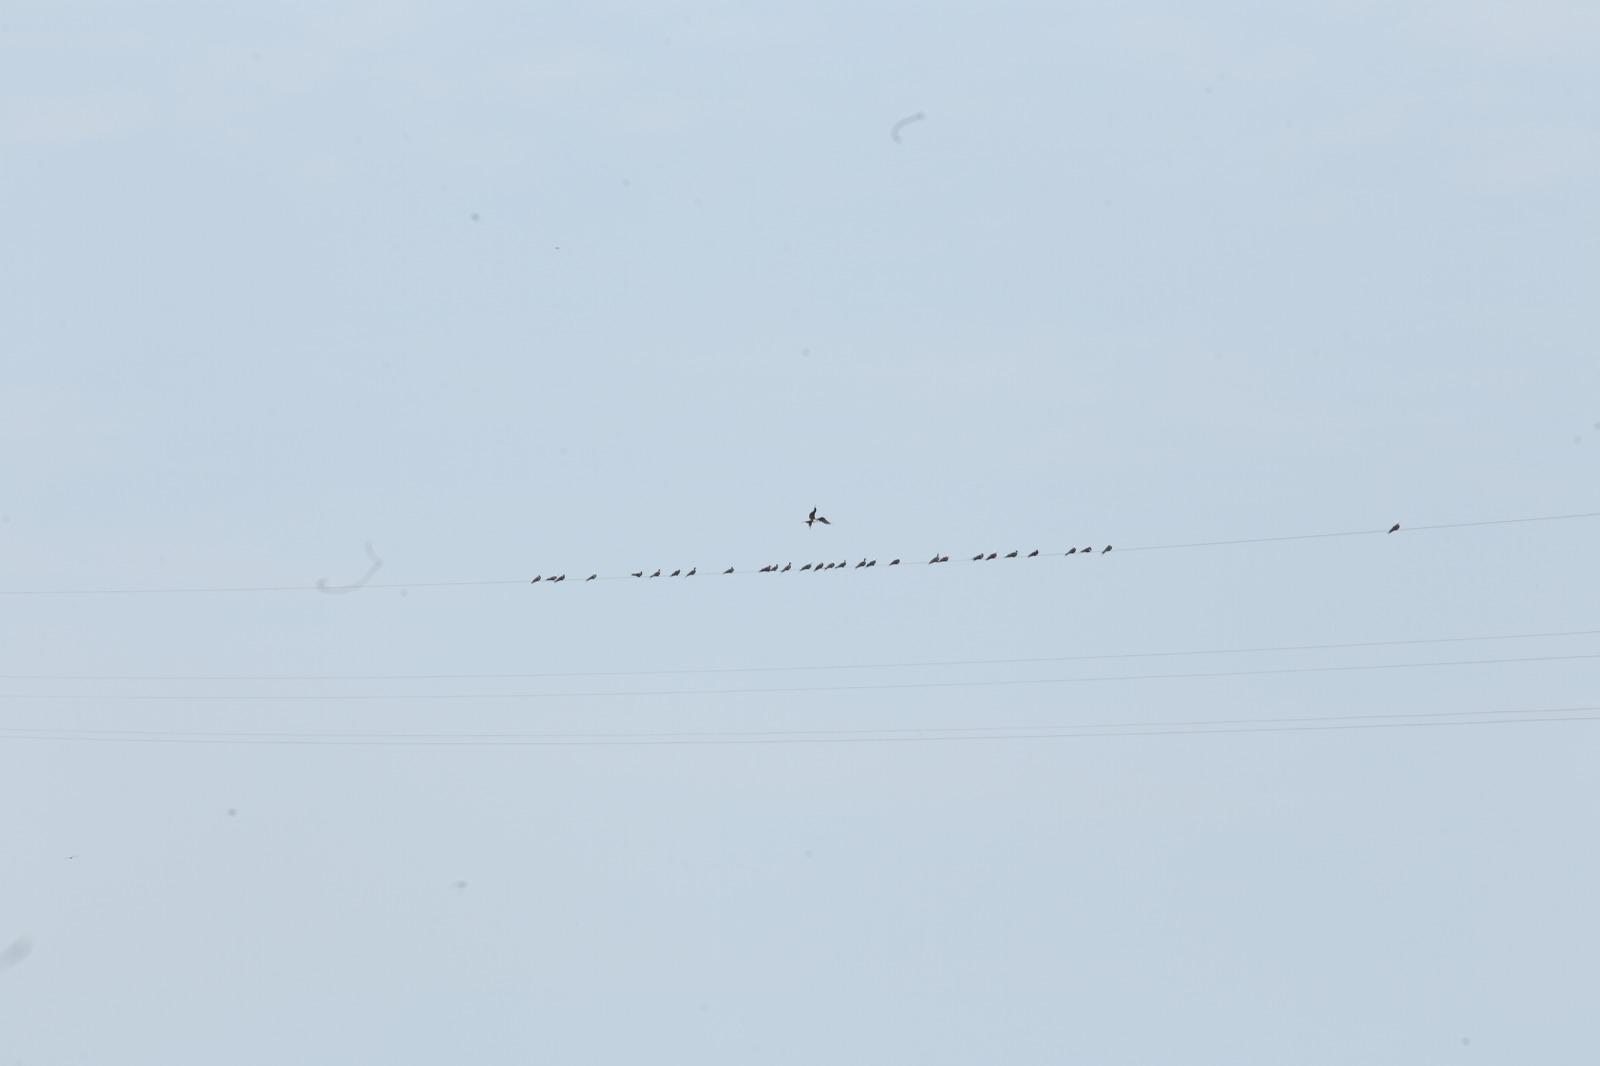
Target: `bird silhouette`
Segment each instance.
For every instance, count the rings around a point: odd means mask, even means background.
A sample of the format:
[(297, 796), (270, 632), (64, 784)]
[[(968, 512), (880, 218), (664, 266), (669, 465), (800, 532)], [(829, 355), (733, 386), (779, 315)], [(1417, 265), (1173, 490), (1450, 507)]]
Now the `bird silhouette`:
[(1077, 553), (1077, 548), (1074, 547), (1069, 549), (1065, 554), (1069, 556)]
[(818, 509), (813, 507), (804, 523), (809, 527), (816, 523), (820, 523), (826, 525), (832, 524), (826, 517), (821, 516), (817, 513)]
[(681, 569), (676, 569), (668, 576), (675, 577), (681, 576)]
[(950, 562), (950, 558), (947, 553), (941, 556), (937, 561), (941, 563), (946, 563)]
[(636, 572), (632, 572), (632, 576), (636, 578), (641, 578), (644, 576), (643, 571), (638, 571)]
[(529, 583), (538, 583), (542, 580), (541, 576), (537, 576)]
[(867, 564), (869, 568), (877, 565), (877, 559), (869, 560)]
[(891, 566), (896, 566), (901, 565), (901, 560), (898, 558), (892, 560), (888, 565)]
[(1111, 551), (1113, 546), (1108, 544), (1102, 549), (1101, 554), (1105, 554)]
[(1039, 556), (1040, 552), (1037, 548), (1028, 554), (1027, 558), (1033, 558)]
[(1401, 527), (1399, 523), (1395, 523), (1387, 532), (1391, 534), (1400, 530)]
[(937, 553), (935, 556), (928, 561), (928, 566), (942, 561)]
[(598, 575), (596, 574), (591, 574), (585, 580), (586, 582), (596, 580)]
[(781, 572), (789, 572), (792, 568), (792, 563), (786, 563), (782, 568)]
[(835, 563), (830, 562), (819, 568), (823, 570), (831, 570), (835, 568)]
[(838, 568), (843, 568), (848, 565), (847, 560), (842, 560), (837, 564)]
[(697, 568), (693, 567), (684, 576), (694, 576), (697, 572)]
[(986, 557), (985, 556), (986, 560), (993, 560), (997, 558), (997, 553), (990, 552)]
[(1080, 549), (1080, 552), (1085, 553), (1092, 553), (1093, 551), (1092, 545), (1091, 546)]
[(867, 561), (863, 558), (862, 560), (857, 563), (855, 569), (863, 568), (867, 565)]
[(800, 568), (800, 572), (804, 572), (812, 570), (812, 564), (805, 564)]
[(984, 555), (981, 552), (972, 558), (972, 561), (981, 561), (984, 559)]
[(723, 573), (724, 576), (734, 574), (734, 567), (729, 566)]
[(658, 568), (655, 572), (650, 575), (651, 578), (657, 578), (661, 576), (662, 571)]
[(1019, 550), (1014, 550), (1008, 554), (1004, 557), (1008, 559), (1013, 559), (1019, 556)]

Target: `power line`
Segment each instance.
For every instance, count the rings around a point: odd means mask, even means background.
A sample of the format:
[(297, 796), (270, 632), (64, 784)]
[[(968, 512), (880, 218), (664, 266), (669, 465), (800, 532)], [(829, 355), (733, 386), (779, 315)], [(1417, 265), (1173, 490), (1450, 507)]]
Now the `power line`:
[[(168, 586), (26, 589), (0, 589), (0, 596), (108, 596), (162, 594), (232, 594), (329, 591), (325, 583), (209, 586)], [(1116, 547), (1114, 553), (1223, 547), (1322, 539), (1387, 535), (1388, 529), (1366, 528), (1360, 529), (1220, 540), (1176, 542)], [(1413, 533), (1507, 525), (1582, 520), (1600, 518), (1600, 511), (1428, 524), (1405, 527), (1398, 532)], [(410, 589), (509, 586), (530, 584), (528, 578), (502, 578), (494, 579), (368, 583), (360, 586), (365, 589)], [(701, 578), (767, 576), (746, 566), (725, 574), (721, 568), (708, 568)], [(594, 573), (592, 581), (631, 581), (650, 567), (637, 573)], [(1069, 552), (1040, 552), (1036, 559), (1092, 554), (1076, 550)], [(584, 584), (590, 579), (575, 579), (568, 583), (562, 571), (562, 580), (545, 584)], [(843, 566), (828, 572), (853, 571), (870, 567)], [(896, 569), (938, 565), (912, 562)], [(1096, 542), (1104, 547), (1093, 555), (1112, 551), (1104, 541)], [(869, 568), (885, 572), (889, 566), (874, 566)], [(783, 572), (800, 573), (798, 569)]]
[(58, 694), (0, 693), (0, 700), (30, 701), (169, 702), (367, 702), (461, 701), (804, 694), (840, 692), (1038, 686), (1127, 681), (1216, 679), (1223, 678), (1441, 668), (1591, 660), (1600, 659), (1600, 653), (1412, 662), (1264, 668), (1248, 670), (1103, 675), (1057, 678), (949, 680), (771, 687), (714, 688), (554, 692), (337, 694), (110, 694)]
[(924, 727), (913, 729), (665, 733), (502, 734), (304, 733), (0, 729), (0, 741), (37, 741), (168, 744), (402, 747), (549, 747), (774, 745), (1001, 741), (1335, 731), (1600, 721), (1600, 705), (1481, 711), (1405, 713), (1089, 724), (1066, 728), (1018, 726), (985, 731)]
[(1077, 662), (1300, 652), (1600, 636), (1600, 629), (1574, 630), (1281, 645), (1046, 656), (911, 661), (875, 663), (776, 665), (594, 671), (526, 672), (250, 674), (0, 674), (2, 681), (129, 682), (212, 682), (516, 680), (852, 671), (1042, 664)]

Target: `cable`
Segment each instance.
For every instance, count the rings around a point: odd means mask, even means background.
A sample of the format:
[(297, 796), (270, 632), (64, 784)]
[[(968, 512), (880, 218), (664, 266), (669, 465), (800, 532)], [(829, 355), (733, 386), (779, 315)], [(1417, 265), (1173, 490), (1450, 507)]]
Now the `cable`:
[(1247, 670), (1150, 674), (1097, 675), (1061, 678), (955, 680), (802, 686), (555, 692), (351, 694), (117, 694), (113, 695), (0, 693), (0, 700), (34, 701), (165, 702), (384, 702), (501, 700), (803, 694), (840, 692), (1038, 686), (1125, 681), (1206, 679), (1516, 664), (1600, 659), (1600, 652), (1558, 655), (1393, 663), (1266, 668)]
[(839, 664), (779, 665), (600, 671), (469, 673), (314, 674), (221, 674), (199, 675), (163, 674), (0, 674), (0, 681), (131, 682), (151, 681), (172, 682), (383, 681), (446, 680), (517, 680), (850, 671), (1040, 664), (1154, 658), (1192, 657), (1359, 649), (1444, 644), (1600, 636), (1600, 628), (1559, 631), (1226, 648), (1003, 658)]
[[(101, 596), (167, 594), (226, 594), (328, 591), (317, 584), (70, 588), (40, 589), (0, 589), (0, 596)], [(1386, 535), (1387, 529), (1365, 529), (1206, 541), (1181, 542), (1117, 547), (1115, 553), (1203, 548), (1376, 535)], [(1581, 520), (1600, 518), (1600, 511), (1430, 524), (1407, 527), (1398, 531), (1412, 533), (1506, 525)], [(373, 583), (363, 585), (363, 589), (403, 589), (479, 587), (525, 585), (531, 582), (523, 578)], [(709, 568), (701, 577), (724, 576), (752, 577), (762, 572), (746, 567), (725, 575), (720, 568)], [(625, 581), (634, 579), (632, 573), (596, 573), (592, 576), (595, 581)], [(1083, 552), (1040, 552), (1039, 558), (1087, 554)], [(586, 584), (588, 579), (566, 580), (562, 580), (543, 584)], [(857, 567), (847, 566), (836, 570), (855, 571)], [(1111, 546), (1105, 546), (1099, 554), (1111, 551)], [(877, 566), (870, 569), (887, 570), (888, 566)]]
[(51, 730), (0, 730), (0, 741), (31, 741), (293, 746), (430, 747), (548, 747), (765, 745), (997, 741), (1335, 731), (1600, 721), (1600, 705), (1569, 707), (1460, 712), (1407, 713), (1161, 722), (1107, 723), (1066, 728), (1040, 727), (1006, 727), (1007, 732), (978, 732), (958, 729), (872, 730), (782, 732), (562, 734), (373, 734), (241, 733), (162, 731)]

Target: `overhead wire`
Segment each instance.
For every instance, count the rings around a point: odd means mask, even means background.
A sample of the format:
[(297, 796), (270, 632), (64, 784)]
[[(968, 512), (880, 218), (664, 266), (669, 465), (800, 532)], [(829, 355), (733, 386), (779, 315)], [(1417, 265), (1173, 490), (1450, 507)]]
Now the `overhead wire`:
[[(17, 589), (0, 589), (0, 596), (111, 596), (165, 594), (228, 594), (331, 591), (324, 581), (319, 583)], [(650, 566), (637, 572), (607, 573), (594, 572), (592, 578), (567, 578), (567, 572), (540, 571), (537, 577), (554, 576), (560, 579), (553, 581), (512, 578), (366, 583), (360, 589), (411, 589), (484, 587), (535, 584), (586, 584), (589, 580), (622, 581), (638, 579)], [(1392, 531), (1386, 528), (1367, 528), (1271, 536), (1117, 546), (1114, 553), (1207, 548), (1364, 536), (1382, 536)], [(1600, 511), (1425, 524), (1408, 526), (1394, 532), (1414, 533), (1520, 524), (1560, 522), (1600, 518)], [(725, 574), (722, 568), (709, 568), (699, 577), (764, 575), (762, 570), (751, 570), (748, 565)], [(1090, 554), (1075, 550), (1068, 552), (1040, 552), (1037, 558)], [(890, 566), (846, 566), (834, 570), (886, 569)], [(1096, 555), (1110, 553), (1114, 547), (1101, 540)], [(895, 569), (941, 565), (913, 561)], [(798, 568), (779, 572), (798, 573)]]

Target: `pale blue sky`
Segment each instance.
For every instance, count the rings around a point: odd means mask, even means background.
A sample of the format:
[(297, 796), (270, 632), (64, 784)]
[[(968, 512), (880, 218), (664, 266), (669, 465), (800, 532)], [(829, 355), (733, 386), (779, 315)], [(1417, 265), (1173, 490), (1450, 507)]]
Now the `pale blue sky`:
[[(28, 681), (14, 675), (526, 673), (938, 662), (1597, 629), (1593, 520), (975, 566), (973, 551), (1161, 543), (1600, 511), (1600, 8), (1577, 2), (870, 5), (6, 2), (0, 15), (0, 591), (352, 581), (378, 550), (383, 584), (570, 574), (565, 587), (375, 588), (353, 593), (0, 597), (0, 942), (31, 949), (0, 972), (0, 1063), (1328, 1063), (1593, 1063), (1600, 723), (954, 742), (572, 747), (188, 744), (195, 733), (599, 733), (939, 729), (1503, 710), (1600, 704), (1595, 660), (1047, 685), (510, 700), (127, 701), (133, 695), (548, 693), (1030, 679), (1596, 654), (1595, 637), (1240, 656), (633, 678), (285, 682)], [(576, 583), (588, 573), (940, 552), (951, 567), (768, 579)], [(37, 729), (150, 731), (161, 744), (18, 739)], [(799, 524), (818, 503), (835, 525)]]

